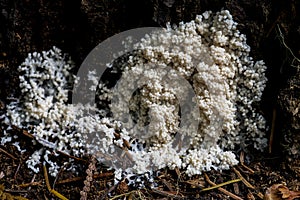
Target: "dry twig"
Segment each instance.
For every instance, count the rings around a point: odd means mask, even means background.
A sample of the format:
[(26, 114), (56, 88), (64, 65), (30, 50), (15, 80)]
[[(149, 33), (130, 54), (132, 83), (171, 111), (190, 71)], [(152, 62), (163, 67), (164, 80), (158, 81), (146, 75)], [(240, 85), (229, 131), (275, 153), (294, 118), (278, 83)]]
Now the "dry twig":
[[(74, 182), (80, 181), (85, 179), (87, 177), (75, 177), (73, 178), (67, 179), (59, 181), (55, 184), (58, 184), (56, 185), (63, 184)], [(105, 172), (107, 173), (95, 174), (93, 175), (93, 179), (95, 179), (107, 177), (113, 177), (114, 173), (112, 172)]]
[(240, 179), (248, 188), (255, 189), (255, 187), (248, 182), (241, 174), (237, 169), (236, 170), (234, 166), (233, 169), (234, 171)]
[[(19, 196), (15, 196), (11, 194), (6, 191), (5, 192), (5, 188), (4, 185), (0, 184), (0, 199), (4, 200), (8, 199), (6, 200), (28, 200), (27, 198)], [(16, 191), (19, 192), (21, 191)]]
[(233, 179), (235, 180), (231, 180), (220, 184), (216, 184), (211, 187), (205, 188), (200, 191), (202, 192), (207, 191), (219, 188), (226, 185), (234, 183), (239, 182), (242, 180), (240, 179)]
[(240, 165), (247, 170), (252, 174), (256, 173), (253, 171), (255, 170), (253, 170), (244, 164), (244, 153), (245, 152), (241, 151), (240, 156)]
[(4, 153), (8, 156), (14, 160), (16, 160), (18, 159), (11, 154), (4, 150), (5, 149), (0, 148), (0, 151)]
[(44, 164), (43, 166), (44, 175), (45, 179), (47, 188), (49, 192), (53, 194), (57, 197), (62, 200), (68, 200), (67, 198), (55, 190), (51, 188), (49, 181), (47, 170), (46, 166)]
[(152, 188), (154, 189), (151, 190), (155, 193), (165, 196), (169, 198), (178, 199), (185, 199), (187, 198), (183, 196), (179, 196), (178, 193), (179, 192), (164, 191)]
[[(217, 189), (227, 195), (236, 200), (243, 200), (242, 198), (224, 189), (225, 188), (218, 187)], [(216, 184), (210, 180), (207, 174), (205, 172), (204, 174), (205, 178), (207, 182), (211, 185), (215, 186), (218, 184)]]

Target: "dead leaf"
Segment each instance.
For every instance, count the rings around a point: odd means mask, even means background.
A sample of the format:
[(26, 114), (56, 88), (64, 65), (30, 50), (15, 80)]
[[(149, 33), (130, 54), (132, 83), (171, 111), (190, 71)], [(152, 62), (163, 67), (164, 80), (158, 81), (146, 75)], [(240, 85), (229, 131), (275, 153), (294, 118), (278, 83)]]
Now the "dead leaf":
[(281, 184), (275, 184), (268, 188), (267, 190), (264, 197), (264, 200), (292, 200), (300, 197), (300, 192), (298, 191), (290, 191), (285, 185)]

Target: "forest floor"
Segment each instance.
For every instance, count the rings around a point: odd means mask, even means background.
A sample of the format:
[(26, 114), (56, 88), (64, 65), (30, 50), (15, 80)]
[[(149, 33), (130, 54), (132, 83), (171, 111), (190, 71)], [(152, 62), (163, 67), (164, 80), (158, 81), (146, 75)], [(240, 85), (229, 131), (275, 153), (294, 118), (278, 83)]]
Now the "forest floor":
[[(156, 187), (151, 187), (151, 183), (146, 182), (143, 188), (132, 188), (125, 180), (114, 186), (114, 174), (96, 162), (97, 169), (94, 173), (87, 199), (246, 199), (285, 200), (300, 199), (300, 139), (300, 107), (300, 64), (299, 60), (300, 54), (300, 1), (282, 1), (274, 2), (265, 0), (252, 2), (247, 0), (239, 1), (232, 0), (222, 1), (193, 1), (185, 0), (177, 1), (170, 7), (163, 7), (159, 1), (136, 1), (129, 3), (124, 0), (116, 1), (99, 1), (87, 0), (70, 2), (66, 1), (47, 2), (39, 0), (16, 3), (0, 0), (0, 22), (1, 26), (0, 39), (0, 111), (4, 109), (10, 98), (17, 98), (20, 93), (18, 89), (18, 78), (17, 67), (22, 62), (29, 52), (47, 50), (54, 46), (60, 46), (65, 52), (69, 52), (75, 62), (79, 65), (91, 49), (103, 40), (116, 33), (132, 28), (150, 26), (159, 26), (168, 21), (175, 23), (182, 21), (190, 21), (195, 15), (209, 9), (214, 10), (229, 9), (234, 18), (238, 22), (241, 32), (246, 34), (254, 58), (265, 60), (268, 69), (267, 74), (269, 81), (263, 99), (261, 108), (268, 122), (270, 130), (267, 134), (269, 139), (273, 138), (269, 148), (272, 152), (243, 151), (237, 152), (237, 156), (240, 160), (240, 164), (222, 172), (214, 171), (191, 177), (186, 176), (182, 170), (175, 170), (163, 169), (154, 180)], [(40, 172), (35, 174), (26, 166), (26, 159), (37, 149), (32, 144), (32, 137), (23, 130), (17, 128), (13, 130), (19, 137), (21, 146), (26, 146), (27, 151), (22, 153), (14, 146), (8, 143), (0, 146), (0, 199), (65, 199), (80, 199), (80, 193), (83, 189), (86, 176), (86, 170), (91, 162), (91, 158), (74, 159), (81, 172), (77, 174), (61, 170), (57, 177), (47, 177), (47, 166), (40, 165)], [(62, 153), (56, 158), (61, 162), (68, 161), (70, 157)], [(136, 10), (133, 4), (137, 4), (141, 9)], [(0, 139), (3, 132), (0, 128)]]

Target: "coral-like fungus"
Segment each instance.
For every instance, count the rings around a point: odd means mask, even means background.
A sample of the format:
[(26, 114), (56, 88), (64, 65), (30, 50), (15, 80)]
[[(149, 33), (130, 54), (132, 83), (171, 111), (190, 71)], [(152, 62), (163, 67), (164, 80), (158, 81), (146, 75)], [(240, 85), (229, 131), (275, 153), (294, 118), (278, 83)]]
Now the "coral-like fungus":
[[(260, 150), (266, 146), (265, 131), (266, 126), (263, 116), (256, 111), (256, 104), (260, 101), (266, 82), (265, 72), (266, 68), (263, 61), (256, 62), (249, 56), (250, 48), (246, 43), (246, 37), (237, 30), (237, 23), (233, 21), (229, 11), (224, 10), (215, 14), (207, 12), (197, 16), (195, 20), (187, 23), (181, 23), (176, 27), (168, 27), (162, 31), (154, 32), (147, 35), (139, 42), (133, 45), (136, 52), (120, 64), (123, 70), (121, 78), (122, 82), (116, 89), (102, 83), (98, 85), (99, 97), (97, 98), (108, 104), (106, 108), (111, 115), (104, 116), (105, 111), (86, 105), (76, 105), (68, 104), (68, 93), (77, 77), (70, 73), (72, 63), (56, 48), (41, 54), (37, 53), (30, 54), (20, 68), (20, 84), (22, 95), (19, 101), (10, 103), (7, 107), (7, 114), (3, 117), (6, 123), (30, 130), (37, 142), (42, 143), (46, 151), (37, 150), (27, 161), (28, 167), (38, 172), (37, 165), (40, 161), (40, 156), (44, 155), (44, 160), (50, 164), (50, 171), (52, 175), (57, 174), (59, 166), (48, 158), (51, 153), (60, 151), (76, 156), (95, 154), (99, 161), (109, 163), (116, 171), (117, 176), (122, 170), (128, 173), (143, 173), (166, 167), (173, 168), (185, 168), (188, 175), (201, 174), (202, 171), (227, 169), (238, 162), (232, 150), (240, 146), (244, 147), (251, 145)], [(192, 100), (196, 106), (197, 113), (192, 110), (188, 118), (182, 118), (185, 112), (180, 104), (181, 100), (187, 97), (185, 91), (187, 87), (166, 81), (164, 77), (174, 80), (180, 76), (190, 85), (194, 93)], [(142, 77), (143, 81), (132, 95), (127, 88), (134, 88), (132, 81), (135, 77)], [(130, 113), (129, 122), (118, 121), (121, 113)], [(5, 134), (1, 139), (2, 144), (9, 141), (10, 133), (5, 130)], [(127, 154), (131, 163), (121, 161), (123, 150)], [(89, 80), (97, 83), (97, 77), (90, 71)], [(186, 135), (189, 142), (180, 148), (180, 139), (184, 140)], [(147, 125), (147, 135), (137, 135), (142, 132), (145, 125)], [(197, 126), (192, 126), (184, 120), (198, 122)], [(96, 111), (96, 115), (86, 115), (90, 110)], [(125, 103), (119, 100), (123, 96), (128, 99)], [(96, 91), (96, 85), (90, 89)], [(177, 133), (183, 137), (176, 138)], [(183, 123), (188, 125), (179, 128)], [(173, 143), (178, 140), (176, 147)]]

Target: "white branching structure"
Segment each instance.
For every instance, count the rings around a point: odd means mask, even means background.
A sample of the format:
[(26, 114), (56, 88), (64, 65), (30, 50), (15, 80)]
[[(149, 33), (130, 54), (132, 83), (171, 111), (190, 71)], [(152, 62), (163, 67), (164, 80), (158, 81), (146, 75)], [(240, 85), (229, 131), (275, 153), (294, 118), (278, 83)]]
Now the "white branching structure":
[[(118, 85), (118, 89), (108, 88), (100, 83), (100, 100), (111, 101), (109, 108), (114, 115), (110, 118), (84, 115), (89, 109), (96, 110), (88, 106), (67, 104), (68, 95), (71, 85), (76, 79), (70, 72), (71, 63), (67, 61), (57, 48), (41, 54), (35, 53), (30, 55), (20, 67), (20, 84), (23, 95), (20, 101), (12, 103), (7, 107), (6, 123), (25, 128), (33, 127), (32, 132), (38, 142), (44, 145), (48, 149), (44, 153), (44, 158), (52, 167), (52, 175), (56, 174), (59, 167), (52, 161), (48, 159), (48, 155), (52, 152), (62, 151), (72, 155), (79, 156), (90, 153), (97, 153), (99, 161), (105, 161), (107, 155), (116, 172), (125, 171), (129, 173), (142, 173), (166, 167), (173, 168), (177, 167), (186, 169), (188, 175), (200, 174), (204, 171), (208, 171), (212, 169), (222, 170), (238, 163), (232, 150), (251, 145), (260, 150), (266, 146), (265, 131), (266, 127), (264, 118), (257, 112), (255, 107), (260, 100), (266, 83), (265, 73), (266, 68), (263, 61), (256, 62), (249, 56), (250, 48), (246, 43), (246, 37), (237, 30), (237, 25), (227, 10), (216, 13), (207, 12), (197, 16), (195, 20), (187, 23), (180, 23), (178, 27), (169, 27), (163, 31), (155, 32), (145, 36), (139, 43), (133, 45), (136, 51), (127, 61), (122, 63), (122, 82)], [(164, 80), (165, 76), (173, 80), (181, 80), (178, 76), (185, 80), (193, 90), (194, 96), (191, 101), (196, 104), (197, 112), (191, 111), (189, 120), (198, 122), (197, 127), (189, 126), (178, 128), (184, 123), (182, 117), (180, 99), (185, 99), (187, 86), (182, 87)], [(126, 150), (132, 159), (132, 164), (125, 168), (118, 165), (116, 147), (124, 147), (124, 140), (131, 142), (130, 147)], [(27, 162), (28, 166), (37, 172), (39, 160), (42, 153), (39, 149)], [(189, 137), (189, 143), (181, 148), (173, 145), (177, 134)], [(130, 79), (135, 80), (134, 77), (139, 77), (136, 81), (138, 92), (133, 95), (130, 91), (135, 87)], [(129, 113), (129, 109), (133, 116), (129, 116), (127, 122), (118, 121), (122, 118), (122, 113)], [(4, 136), (1, 140), (2, 145), (9, 140), (10, 134), (6, 131)], [(97, 83), (97, 78), (94, 73), (90, 72), (89, 77), (90, 81)], [(94, 134), (95, 138), (87, 146), (88, 134)], [(147, 134), (141, 136), (145, 123), (147, 127)], [(117, 98), (125, 97), (124, 103)], [(114, 95), (117, 90), (118, 94)]]

